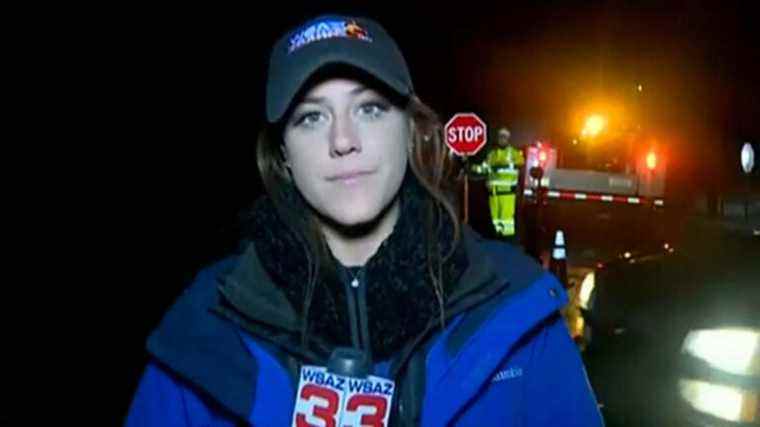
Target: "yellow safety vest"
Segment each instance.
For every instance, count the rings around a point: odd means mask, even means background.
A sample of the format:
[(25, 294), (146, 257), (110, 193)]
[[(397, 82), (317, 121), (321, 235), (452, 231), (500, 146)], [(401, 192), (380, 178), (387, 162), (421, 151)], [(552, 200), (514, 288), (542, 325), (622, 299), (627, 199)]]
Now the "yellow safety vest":
[(522, 151), (511, 146), (504, 148), (496, 147), (490, 151), (482, 165), (489, 173), (486, 185), (489, 189), (493, 188), (501, 190), (507, 190), (516, 185), (519, 180), (519, 167), (524, 164), (524, 157)]

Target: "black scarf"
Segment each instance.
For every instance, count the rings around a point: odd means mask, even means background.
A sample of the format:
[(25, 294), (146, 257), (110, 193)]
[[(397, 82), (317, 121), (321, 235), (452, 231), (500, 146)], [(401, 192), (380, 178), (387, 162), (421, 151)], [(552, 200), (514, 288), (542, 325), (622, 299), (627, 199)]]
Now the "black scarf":
[[(430, 203), (430, 197), (412, 174), (407, 174), (401, 192), (401, 215), (392, 233), (365, 265), (366, 295), (371, 349), (374, 360), (386, 360), (425, 329), (430, 321), (437, 321), (440, 314), (436, 296), (428, 270), (426, 236), (424, 222)], [(279, 215), (269, 197), (263, 197), (257, 201), (250, 213), (248, 222), (244, 229), (244, 241), (253, 241), (262, 264), (276, 284), (280, 287), (299, 316), (303, 316), (306, 286), (308, 279), (307, 252), (293, 225)], [(345, 286), (340, 282), (335, 267), (320, 272), (309, 311), (309, 333), (314, 334), (332, 346), (351, 346), (351, 338)], [(443, 265), (444, 300), (466, 267), (467, 261), (463, 247), (459, 243), (452, 258)], [(443, 212), (437, 238), (445, 255), (450, 250), (453, 242), (454, 227), (447, 214)], [(300, 195), (291, 186), (285, 194), (292, 212), (306, 212), (308, 208)], [(333, 257), (333, 266), (340, 265)]]

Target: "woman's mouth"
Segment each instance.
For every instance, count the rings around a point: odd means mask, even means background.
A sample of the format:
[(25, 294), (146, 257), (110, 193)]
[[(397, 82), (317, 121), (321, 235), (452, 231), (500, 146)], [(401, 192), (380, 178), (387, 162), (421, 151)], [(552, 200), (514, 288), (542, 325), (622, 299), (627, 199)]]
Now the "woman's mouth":
[(350, 171), (341, 172), (328, 176), (326, 179), (331, 182), (338, 182), (346, 184), (351, 184), (357, 182), (364, 177), (375, 172), (372, 170), (348, 170)]

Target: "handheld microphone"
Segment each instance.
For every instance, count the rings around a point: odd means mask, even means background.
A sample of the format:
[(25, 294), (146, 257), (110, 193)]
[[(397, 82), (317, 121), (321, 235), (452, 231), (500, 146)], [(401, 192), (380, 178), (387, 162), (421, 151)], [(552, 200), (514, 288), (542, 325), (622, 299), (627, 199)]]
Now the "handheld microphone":
[(345, 427), (360, 427), (368, 425), (388, 427), (392, 399), (395, 391), (395, 385), (392, 380), (372, 375), (372, 365), (368, 354), (356, 348), (340, 347), (333, 350), (326, 367), (302, 365), (291, 427), (314, 427), (322, 425)]
[(358, 378), (366, 378), (370, 373), (370, 362), (366, 353), (358, 349), (349, 347), (337, 347), (332, 353), (328, 361), (328, 372), (340, 375)]

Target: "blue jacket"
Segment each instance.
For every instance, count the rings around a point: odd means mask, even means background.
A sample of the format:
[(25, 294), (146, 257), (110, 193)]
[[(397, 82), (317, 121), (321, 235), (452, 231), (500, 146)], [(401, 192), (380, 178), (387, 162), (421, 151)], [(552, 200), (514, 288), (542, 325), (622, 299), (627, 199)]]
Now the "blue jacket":
[[(470, 264), (450, 298), (458, 303), (447, 307), (449, 318), (446, 329), (429, 334), (412, 352), (375, 366), (375, 374), (401, 381), (400, 402), (407, 405), (399, 425), (442, 426), (567, 426), (590, 427), (603, 425), (582, 361), (558, 311), (568, 300), (560, 283), (517, 249), (503, 243), (485, 240), (465, 229), (464, 242)], [(288, 308), (278, 305), (253, 249), (243, 255), (222, 261), (200, 272), (193, 284), (182, 294), (147, 341), (152, 360), (141, 379), (126, 420), (126, 426), (290, 426), (298, 381), (297, 364), (304, 363), (265, 334), (225, 318), (214, 311), (224, 290), (224, 280), (256, 280), (262, 319), (282, 318)]]

